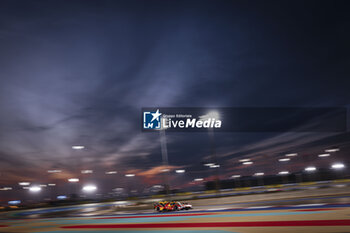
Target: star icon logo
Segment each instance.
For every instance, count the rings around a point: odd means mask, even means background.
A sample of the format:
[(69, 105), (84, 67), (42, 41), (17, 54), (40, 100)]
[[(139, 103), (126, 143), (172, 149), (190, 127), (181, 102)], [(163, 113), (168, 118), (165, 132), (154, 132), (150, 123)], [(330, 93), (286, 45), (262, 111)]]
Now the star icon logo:
[(163, 114), (159, 112), (159, 109), (155, 110), (157, 111), (143, 111), (143, 129), (160, 129), (161, 127), (161, 116)]
[(159, 121), (159, 117), (163, 114), (159, 113), (159, 109), (156, 109), (158, 110), (154, 113), (151, 113), (152, 117), (153, 115), (151, 122), (153, 122), (155, 120)]

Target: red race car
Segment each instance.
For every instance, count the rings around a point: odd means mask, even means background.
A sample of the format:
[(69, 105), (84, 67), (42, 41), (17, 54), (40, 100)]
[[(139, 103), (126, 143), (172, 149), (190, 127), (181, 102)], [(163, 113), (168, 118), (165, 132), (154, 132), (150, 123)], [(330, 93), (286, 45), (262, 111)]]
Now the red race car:
[(187, 210), (192, 209), (192, 205), (191, 205), (187, 203), (182, 203), (178, 201), (173, 201), (169, 202), (159, 202), (154, 204), (154, 209), (158, 211), (159, 212), (172, 211)]

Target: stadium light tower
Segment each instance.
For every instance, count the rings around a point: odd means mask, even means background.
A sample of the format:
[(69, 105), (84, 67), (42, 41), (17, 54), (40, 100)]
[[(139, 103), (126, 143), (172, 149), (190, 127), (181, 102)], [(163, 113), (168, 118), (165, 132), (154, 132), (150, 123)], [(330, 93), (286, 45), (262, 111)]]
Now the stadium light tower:
[(277, 161), (281, 162), (285, 162), (290, 161), (290, 158), (281, 158)]
[(289, 173), (289, 171), (281, 171), (277, 174), (280, 175), (288, 175)]
[(264, 184), (264, 174), (265, 176), (264, 172), (258, 172), (254, 174), (255, 177), (256, 175), (259, 186), (263, 186)]
[(305, 170), (305, 171), (309, 172), (313, 172), (317, 170), (316, 167), (312, 166), (308, 166), (310, 167), (306, 167)]
[(115, 171), (108, 171), (104, 173), (107, 175), (111, 175), (116, 174), (119, 172)]
[(332, 153), (340, 151), (340, 149), (338, 148), (329, 148), (331, 149), (326, 149), (325, 152), (330, 153)]
[(336, 164), (332, 164), (331, 168), (334, 169), (338, 170), (346, 168), (344, 167), (346, 166), (342, 163), (334, 163)]
[(85, 149), (85, 146), (81, 145), (74, 145), (73, 144), (72, 149), (77, 150), (81, 150)]
[(329, 157), (331, 155), (328, 153), (322, 153), (324, 154), (320, 154), (317, 156), (321, 158), (325, 157)]
[[(220, 166), (217, 161), (216, 150), (215, 140), (214, 129), (212, 128), (208, 128), (209, 138), (210, 136), (211, 148), (211, 155), (212, 163), (214, 163), (214, 165), (208, 167), (213, 168), (219, 168)], [(200, 119), (200, 120), (204, 121), (210, 119), (220, 120), (220, 115), (218, 111), (213, 110), (204, 115), (199, 117)], [(220, 189), (219, 184), (220, 186), (219, 179), (219, 169), (215, 169), (215, 187), (216, 193), (218, 193)]]
[(28, 186), (32, 183), (28, 182), (19, 182), (18, 184), (21, 186)]
[(254, 163), (251, 161), (246, 161), (248, 162), (244, 162), (241, 164), (246, 165), (250, 165)]
[(41, 191), (41, 187), (39, 186), (31, 186), (30, 188), (29, 186), (29, 191), (33, 193), (36, 193)]
[[(162, 156), (162, 163), (164, 167), (168, 167), (168, 154), (167, 147), (166, 134), (165, 132), (166, 128), (163, 128), (159, 130), (160, 134), (161, 152)], [(164, 177), (164, 184), (167, 197), (169, 194), (169, 189), (168, 176), (168, 172), (163, 172), (162, 176)]]
[(236, 175), (232, 175), (231, 178), (235, 180), (234, 181), (235, 188), (240, 187), (240, 181), (241, 175), (237, 174)]
[(331, 165), (331, 169), (338, 171), (336, 173), (336, 179), (340, 179), (342, 176), (342, 172), (345, 168), (346, 167), (345, 164), (337, 162), (338, 163), (335, 163)]
[(248, 162), (252, 160), (250, 159), (240, 159), (239, 162), (243, 162), (242, 163), (244, 162)]
[(97, 190), (97, 187), (94, 185), (85, 185), (82, 189), (83, 191), (89, 193), (93, 192)]
[(72, 183), (76, 183), (80, 181), (79, 180), (78, 178), (70, 178), (69, 177), (68, 182)]
[(220, 114), (216, 111), (210, 111), (210, 112), (206, 114), (206, 118), (208, 119), (209, 118), (213, 118), (217, 120), (220, 119)]
[(202, 178), (195, 178), (194, 180), (195, 182), (199, 182), (205, 180)]
[[(78, 173), (86, 174), (81, 171), (79, 172), (81, 164), (79, 160), (79, 154), (82, 152), (78, 152), (84, 150), (85, 150), (85, 146), (80, 144), (76, 144), (71, 146), (72, 150), (73, 149), (75, 155), (73, 159), (73, 163), (74, 163), (76, 169), (78, 169), (77, 173), (80, 172)], [(74, 185), (74, 183), (79, 183), (79, 179), (77, 178), (71, 178), (67, 180), (71, 183), (73, 183), (71, 186), (77, 186), (76, 184)], [(72, 187), (72, 191), (77, 192), (78, 192), (78, 188), (76, 187)], [(72, 195), (75, 195), (77, 193), (72, 193)]]
[(177, 170), (175, 170), (176, 173), (181, 174), (181, 173), (185, 173), (185, 170), (181, 169)]
[(280, 175), (282, 180), (282, 183), (288, 183), (288, 179), (289, 171), (283, 170), (285, 171), (282, 171), (278, 172), (278, 175)]

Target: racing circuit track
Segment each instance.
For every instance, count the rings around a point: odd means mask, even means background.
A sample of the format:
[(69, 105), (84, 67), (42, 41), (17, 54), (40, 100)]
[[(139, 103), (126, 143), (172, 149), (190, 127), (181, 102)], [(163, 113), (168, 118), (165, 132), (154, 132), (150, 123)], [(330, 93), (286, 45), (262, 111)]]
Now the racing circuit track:
[[(234, 232), (241, 233), (268, 232), (350, 232), (350, 196), (345, 195), (330, 196), (306, 198), (291, 198), (284, 200), (256, 201), (239, 204), (211, 204), (199, 206), (191, 211), (182, 211), (163, 213), (142, 210), (130, 212), (121, 212), (111, 211), (111, 207), (105, 204), (83, 205), (72, 208), (52, 208), (12, 212), (3, 215), (0, 224), (0, 232), (54, 232), (58, 233), (65, 232), (77, 233), (82, 232), (128, 232), (147, 233), (160, 232), (183, 233), (197, 233), (201, 232), (212, 233)], [(53, 213), (52, 217), (46, 217)]]

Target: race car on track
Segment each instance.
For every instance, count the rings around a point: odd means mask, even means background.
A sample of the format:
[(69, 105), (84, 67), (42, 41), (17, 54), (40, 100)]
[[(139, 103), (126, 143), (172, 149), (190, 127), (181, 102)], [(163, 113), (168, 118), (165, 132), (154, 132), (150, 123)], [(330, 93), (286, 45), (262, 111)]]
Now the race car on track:
[(154, 204), (154, 209), (159, 212), (172, 211), (187, 210), (192, 209), (192, 205), (191, 205), (187, 203), (182, 203), (178, 201), (172, 201), (170, 202), (164, 201), (160, 202), (158, 202)]

